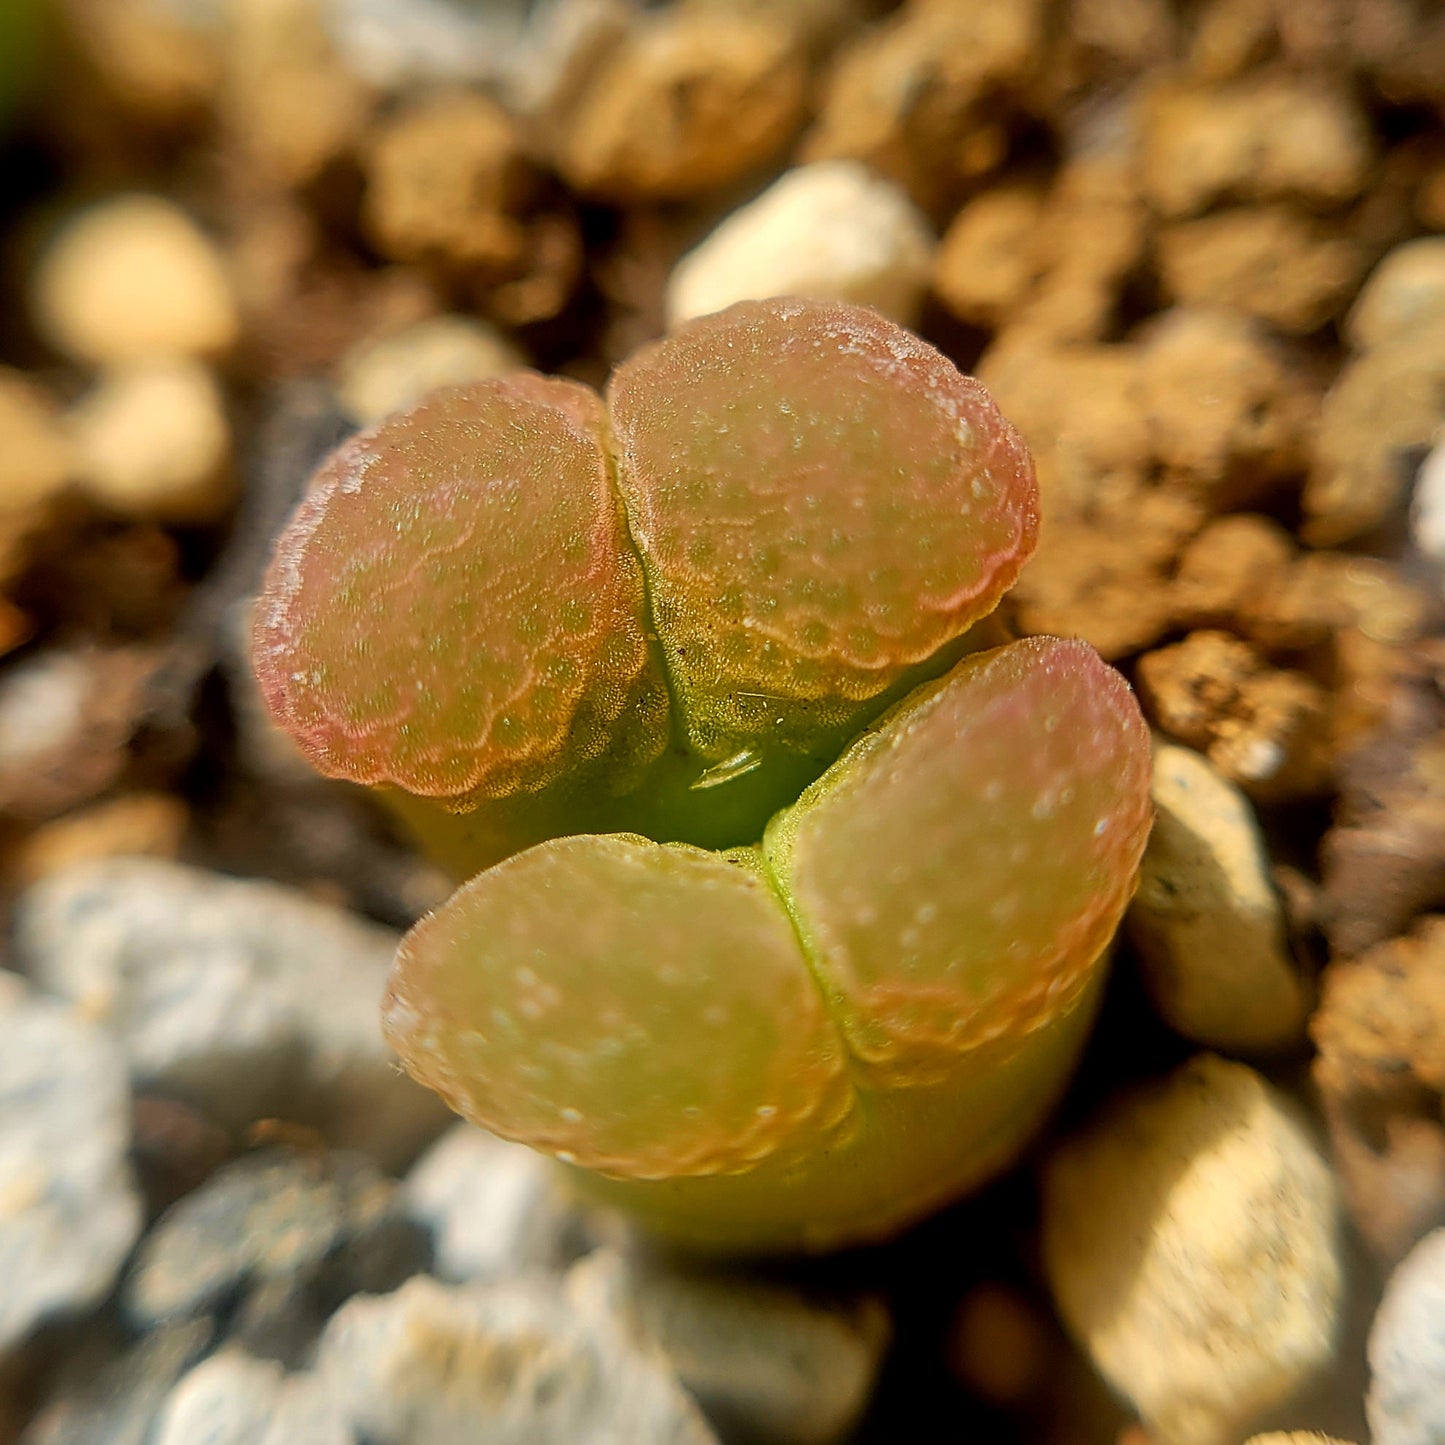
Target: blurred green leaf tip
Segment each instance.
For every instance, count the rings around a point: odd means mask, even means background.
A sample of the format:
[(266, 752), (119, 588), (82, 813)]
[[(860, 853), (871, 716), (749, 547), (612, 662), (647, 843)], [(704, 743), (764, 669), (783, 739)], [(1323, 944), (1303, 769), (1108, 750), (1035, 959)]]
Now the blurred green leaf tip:
[(384, 1030), (407, 1068), (470, 1120), (574, 1164), (588, 1188), (676, 1237), (725, 1249), (825, 1248), (889, 1234), (995, 1172), (1013, 1157), (1062, 1089), (1090, 1024), (1108, 944), (1131, 892), (1150, 820), (1148, 735), (1128, 685), (1083, 642), (1036, 637), (984, 651), (975, 625), (995, 608), (1033, 550), (1038, 507), (1030, 455), (983, 388), (931, 347), (870, 311), (840, 304), (786, 299), (738, 305), (653, 343), (615, 373), (603, 397), (578, 383), (529, 373), (442, 390), (356, 436), (326, 460), (278, 546), (255, 617), (254, 662), (272, 715), (322, 773), (375, 787), (463, 885), (403, 940), (384, 1007)]

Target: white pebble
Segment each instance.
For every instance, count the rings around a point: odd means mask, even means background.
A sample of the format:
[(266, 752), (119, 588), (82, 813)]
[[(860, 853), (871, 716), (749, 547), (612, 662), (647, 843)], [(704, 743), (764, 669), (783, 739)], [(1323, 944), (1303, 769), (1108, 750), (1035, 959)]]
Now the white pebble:
[(740, 300), (792, 294), (868, 305), (905, 326), (914, 321), (929, 275), (935, 241), (925, 219), (901, 189), (853, 160), (833, 160), (800, 167), (787, 173), (759, 197), (723, 221), (711, 235), (678, 263), (668, 283), (666, 305), (669, 326), (720, 310)]
[(1392, 1275), (1370, 1333), (1368, 1351), (1372, 1380), (1367, 1402), (1367, 1412), (1373, 1445), (1439, 1445), (1445, 1438), (1445, 1229), (1437, 1229), (1417, 1244)]
[(490, 1279), (560, 1265), (565, 1255), (566, 1237), (577, 1216), (558, 1188), (554, 1163), (527, 1147), (501, 1140), (467, 1123), (457, 1123), (432, 1146), (409, 1173), (402, 1193), (407, 1213), (433, 1231), (437, 1272), (444, 1278), (459, 1281)]
[(65, 227), (41, 258), (32, 296), (38, 326), (56, 349), (80, 361), (104, 365), (161, 357), (217, 354), (234, 344), (240, 323), (226, 268), (217, 249), (182, 209), (159, 197), (133, 193), (90, 207)]
[(1202, 1054), (1167, 1080), (1124, 1099), (1083, 1135), (1066, 1143), (1048, 1165), (1044, 1189), (1043, 1248), (1048, 1278), (1066, 1326), (1115, 1389), (1131, 1401), (1159, 1445), (1235, 1445), (1253, 1418), (1283, 1401), (1333, 1358), (1342, 1284), (1337, 1237), (1338, 1208), (1333, 1176), (1299, 1120), (1262, 1078), (1245, 1066)]
[(339, 366), (338, 392), (344, 408), (363, 426), (410, 405), (432, 390), (444, 385), (490, 379), (524, 367), (526, 361), (516, 347), (495, 328), (464, 316), (444, 315), (422, 321), (393, 334), (359, 344), (344, 357)]

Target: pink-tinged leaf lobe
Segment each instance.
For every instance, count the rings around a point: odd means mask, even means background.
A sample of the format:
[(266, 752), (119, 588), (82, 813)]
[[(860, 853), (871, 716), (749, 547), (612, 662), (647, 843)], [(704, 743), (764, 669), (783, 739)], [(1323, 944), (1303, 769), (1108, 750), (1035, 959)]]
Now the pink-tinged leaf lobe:
[(741, 304), (687, 325), (619, 367), (607, 389), (629, 522), (647, 570), (654, 616), (693, 746), (716, 759), (756, 742), (806, 748), (817, 734), (847, 722), (857, 709), (993, 609), (1033, 549), (1037, 522), (1036, 487), (1028, 451), (982, 387), (927, 344), (873, 312), (841, 303), (781, 299)]
[(277, 548), (259, 606), (252, 654), (270, 710), (320, 772), (366, 784), (388, 784), (456, 806), (537, 789), (604, 752), (625, 724), (634, 753), (654, 755), (665, 739), (665, 693), (644, 634), (642, 578), (610, 480), (601, 399), (579, 384), (527, 374), (444, 389), (347, 441), (323, 466)]
[(1148, 731), (1127, 682), (1084, 642), (1033, 638), (967, 659), (943, 680), (913, 694), (859, 741), (770, 828), (764, 850), (789, 897), (816, 971), (852, 1049), (879, 1082), (918, 1082), (946, 1076), (977, 1045), (1030, 1033), (1072, 1006), (1088, 981), (1130, 898), (1151, 819)]

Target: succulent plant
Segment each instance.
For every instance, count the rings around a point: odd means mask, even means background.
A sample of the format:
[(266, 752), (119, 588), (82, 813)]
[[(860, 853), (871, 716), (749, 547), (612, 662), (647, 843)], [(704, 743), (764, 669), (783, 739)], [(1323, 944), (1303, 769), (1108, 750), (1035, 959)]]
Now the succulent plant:
[(1108, 943), (1131, 891), (1149, 822), (1147, 733), (1127, 684), (1084, 643), (1036, 637), (987, 650), (979, 629), (1033, 550), (1037, 504), (1029, 454), (980, 385), (906, 331), (861, 308), (788, 299), (740, 305), (687, 326), (618, 369), (603, 399), (580, 384), (528, 374), (444, 390), (357, 436), (327, 460), (278, 548), (256, 618), (255, 662), (271, 711), (322, 772), (374, 786), (464, 883), (402, 942), (384, 1010), (384, 1029), (408, 1069), (470, 1119), (578, 1165), (595, 1190), (681, 1238), (730, 1247), (822, 1247), (888, 1233), (977, 1182), (1013, 1156), (1063, 1086), (1090, 1022)]

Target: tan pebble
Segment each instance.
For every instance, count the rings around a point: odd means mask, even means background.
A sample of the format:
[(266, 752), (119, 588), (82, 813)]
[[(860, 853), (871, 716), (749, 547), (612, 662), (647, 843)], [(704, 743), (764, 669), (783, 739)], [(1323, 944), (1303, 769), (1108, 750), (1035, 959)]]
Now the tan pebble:
[(371, 88), (342, 61), (330, 32), (327, 0), (226, 0), (222, 82), (217, 99), (218, 114), (231, 147), (246, 159), (252, 184), (298, 187), (315, 178), (326, 165), (357, 144), (372, 103)]
[(987, 190), (961, 208), (942, 239), (935, 260), (933, 284), (941, 302), (958, 318), (973, 325), (997, 328), (1029, 292), (1044, 266), (1040, 225), (1044, 210), (1044, 196), (1034, 187), (1015, 185)]
[(1285, 333), (1309, 333), (1342, 311), (1366, 264), (1364, 247), (1323, 221), (1314, 220), (1285, 205), (1235, 208), (1165, 227), (1158, 238), (1159, 267), (1165, 292), (1184, 304), (1227, 307), (1266, 322)]
[(1283, 1401), (1333, 1359), (1342, 1288), (1334, 1178), (1294, 1113), (1254, 1070), (1203, 1054), (1164, 1081), (1129, 1096), (1057, 1152), (1045, 1170), (1042, 1240), (1046, 1272), (1066, 1326), (1114, 1388), (1130, 1400), (1160, 1445), (1234, 1445), (1251, 1419)]
[(62, 425), (58, 410), (47, 394), (20, 371), (0, 366), (0, 511), (22, 510), (43, 502), (62, 491), (75, 472), (75, 454)]
[(181, 208), (159, 197), (132, 193), (98, 204), (72, 220), (51, 243), (40, 260), (31, 297), (37, 323), (52, 346), (78, 360), (103, 366), (147, 359), (216, 354), (227, 350), (237, 338), (238, 319), (230, 282), (218, 250)]
[(1182, 625), (1192, 628), (1216, 626), (1232, 621), (1272, 585), (1290, 565), (1296, 551), (1291, 538), (1282, 526), (1267, 518), (1246, 513), (1221, 517), (1209, 523), (1181, 552), (1172, 587), (1175, 617)]
[(806, 72), (801, 52), (789, 28), (760, 17), (740, 18), (706, 10), (661, 13), (636, 26), (602, 66), (565, 122), (556, 160), (565, 178), (580, 191), (613, 198), (681, 198), (713, 189), (756, 169), (784, 146), (802, 118)]
[(367, 150), (365, 162), (366, 189), (362, 218), (378, 247), (393, 260), (432, 258), (502, 274), (520, 265), (527, 236), (517, 214), (536, 182), (523, 157), (518, 130), (506, 111), (483, 94), (445, 93), (426, 97), (402, 109), (378, 128)]
[(1352, 1445), (1338, 1438), (1311, 1431), (1291, 1431), (1289, 1432), (1271, 1432), (1251, 1437), (1244, 1445)]
[(1267, 585), (1262, 585), (1242, 610), (1238, 620), (1251, 639), (1266, 648), (1279, 650), (1304, 649), (1333, 638), (1338, 648), (1342, 631), (1354, 628), (1371, 641), (1390, 646), (1409, 644), (1422, 636), (1433, 617), (1434, 605), (1429, 595), (1406, 580), (1396, 565), (1347, 553), (1324, 551), (1304, 554), (1287, 567), (1281, 567)]
[(867, 305), (905, 326), (916, 320), (935, 244), (928, 223), (902, 189), (851, 160), (820, 162), (790, 170), (754, 201), (726, 218), (702, 243), (679, 262), (667, 284), (666, 307), (669, 326), (721, 310), (737, 301), (795, 294)]
[(1268, 1052), (1302, 1043), (1307, 1010), (1305, 992), (1287, 947), (1282, 908), (1268, 877), (1269, 862), (1253, 811), (1246, 797), (1194, 750), (1160, 742), (1155, 746), (1153, 790), (1156, 818), (1141, 868), (1139, 887), (1128, 913), (1128, 931), (1138, 951), (1143, 981), (1162, 1019), (1192, 1042), (1232, 1052)]
[(229, 472), (231, 437), (221, 392), (209, 369), (193, 361), (146, 363), (111, 372), (70, 412), (69, 423), (81, 460), (81, 487), (95, 502), (122, 515), (178, 522), (211, 522), (225, 513), (235, 495)]
[(182, 799), (162, 793), (134, 793), (103, 802), (43, 825), (22, 844), (12, 861), (17, 880), (26, 885), (78, 863), (115, 856), (145, 856), (177, 859), (188, 823), (188, 809)]
[(1302, 472), (1306, 458), (1306, 440), (1317, 413), (1318, 396), (1288, 365), (1276, 345), (1247, 319), (1222, 311), (1176, 309), (1154, 319), (1142, 348), (1145, 399), (1154, 428), (1155, 452), (1172, 479), (1198, 493), (1211, 510), (1227, 510), (1261, 501), (1282, 479)]
[(1098, 341), (1115, 325), (1125, 282), (1145, 253), (1150, 215), (1135, 191), (1132, 153), (1080, 157), (1062, 168), (1039, 224), (1037, 243), (1042, 247), (1046, 263), (1039, 284), (1009, 320), (1016, 327), (1042, 333), (1064, 342)]
[(1314, 546), (1328, 546), (1347, 541), (1386, 522), (1403, 507), (1412, 469), (1409, 464), (1412, 454), (1428, 449), (1445, 416), (1445, 320), (1445, 316), (1411, 329), (1404, 337), (1366, 352), (1344, 368), (1323, 402), (1316, 435), (1314, 461), (1303, 494), (1305, 539)]
[(1253, 74), (1221, 86), (1164, 88), (1150, 98), (1146, 111), (1144, 170), (1146, 192), (1164, 215), (1181, 216), (1196, 213), (1215, 201), (1231, 197), (1264, 200), (1295, 198), (1332, 205), (1359, 195), (1369, 176), (1374, 154), (1367, 120), (1347, 92), (1312, 79), (1279, 74)]
[(143, 711), (146, 685), (157, 664), (154, 656), (139, 649), (78, 649), (35, 651), (0, 672), (0, 808), (14, 817), (43, 822), (95, 798), (114, 784), (126, 764), (128, 744)]
[(1045, 5), (1039, 0), (1011, 0), (990, 4), (933, 2), (903, 6), (883, 27), (864, 31), (842, 50), (828, 77), (817, 122), (805, 140), (803, 151), (806, 160), (852, 157), (900, 183), (925, 207), (934, 208), (957, 192), (960, 182), (977, 179), (999, 164), (1007, 152), (1010, 99), (1033, 76), (1044, 55)]
[(1352, 346), (1361, 351), (1405, 339), (1416, 329), (1445, 321), (1445, 236), (1421, 237), (1395, 247), (1374, 269), (1350, 312), (1346, 322), (1346, 334)]
[(351, 350), (339, 363), (338, 392), (345, 409), (358, 421), (366, 425), (407, 406), (438, 386), (495, 378), (525, 366), (525, 357), (502, 333), (480, 321), (457, 315), (444, 315), (424, 320), (393, 334), (367, 340)]
[(218, 7), (159, 4), (154, 0), (63, 0), (66, 42), (77, 49), (104, 87), (123, 103), (127, 111), (174, 125), (178, 119), (190, 117), (214, 95), (220, 69)]
[(1205, 753), (1219, 771), (1257, 798), (1273, 799), (1312, 796), (1325, 790), (1332, 774), (1333, 742), (1330, 696), (1321, 685), (1303, 673), (1271, 667), (1251, 644), (1219, 631), (1201, 630), (1139, 659), (1138, 685), (1149, 711), (1163, 731)]

